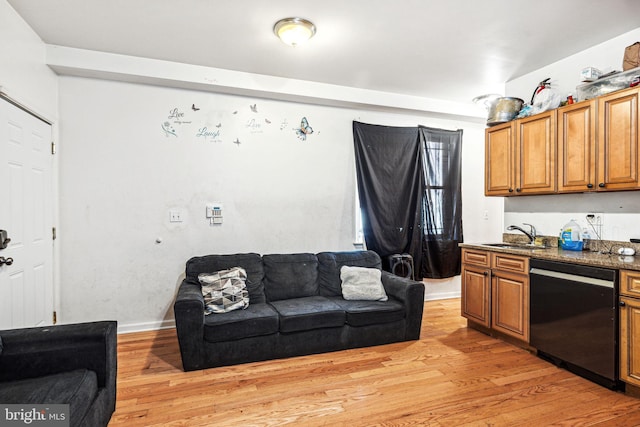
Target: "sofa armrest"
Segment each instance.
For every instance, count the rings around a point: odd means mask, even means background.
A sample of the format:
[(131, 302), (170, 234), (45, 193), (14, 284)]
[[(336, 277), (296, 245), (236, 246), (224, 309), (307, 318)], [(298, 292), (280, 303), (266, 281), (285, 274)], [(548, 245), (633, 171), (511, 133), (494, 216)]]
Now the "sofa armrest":
[(0, 331), (3, 347), (0, 357), (0, 382), (39, 377), (83, 368), (96, 372), (99, 387), (107, 388), (113, 397), (113, 404), (115, 408), (117, 360), (117, 321), (101, 321), (95, 322), (9, 330)]
[(419, 339), (424, 307), (424, 295), (425, 291), (423, 283), (394, 275), (386, 271), (382, 271), (382, 282), (386, 293), (396, 299), (400, 300), (404, 305), (406, 309), (406, 328), (405, 339), (410, 340), (415, 340)]
[(204, 361), (205, 357), (204, 346), (204, 299), (202, 293), (200, 284), (192, 282), (188, 279), (184, 279), (179, 288), (174, 307), (174, 313), (176, 325), (176, 329), (183, 363), (183, 369), (187, 371), (205, 368)]

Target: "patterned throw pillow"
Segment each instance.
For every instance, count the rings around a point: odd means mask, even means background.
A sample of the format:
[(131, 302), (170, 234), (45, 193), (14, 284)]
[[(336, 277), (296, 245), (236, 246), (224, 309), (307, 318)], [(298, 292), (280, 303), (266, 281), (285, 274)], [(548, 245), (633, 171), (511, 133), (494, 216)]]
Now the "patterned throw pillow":
[(212, 273), (202, 273), (197, 276), (202, 286), (202, 293), (204, 297), (205, 307), (205, 316), (214, 313), (223, 313), (239, 309), (246, 309), (249, 304), (249, 295), (246, 286), (247, 273), (242, 267), (233, 267), (233, 268)]

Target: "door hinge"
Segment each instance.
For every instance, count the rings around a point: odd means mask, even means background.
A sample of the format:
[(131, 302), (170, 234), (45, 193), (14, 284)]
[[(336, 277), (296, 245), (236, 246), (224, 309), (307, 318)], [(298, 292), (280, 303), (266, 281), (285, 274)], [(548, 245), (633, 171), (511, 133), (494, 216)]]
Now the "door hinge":
[(56, 227), (53, 227), (52, 230), (52, 240), (56, 240), (57, 236), (57, 232)]
[(58, 312), (54, 311), (53, 312), (52, 320), (54, 325), (57, 324), (57, 313)]
[(56, 154), (56, 146), (55, 142), (52, 141), (51, 144), (51, 154), (54, 155)]

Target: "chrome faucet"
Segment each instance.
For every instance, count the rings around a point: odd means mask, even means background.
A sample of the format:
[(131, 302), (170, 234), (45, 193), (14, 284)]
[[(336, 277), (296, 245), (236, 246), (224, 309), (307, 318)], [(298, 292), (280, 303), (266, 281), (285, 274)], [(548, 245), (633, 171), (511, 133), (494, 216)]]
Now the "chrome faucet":
[(531, 245), (535, 244), (536, 233), (536, 229), (535, 228), (532, 224), (524, 223), (522, 224), (530, 227), (530, 231), (528, 232), (523, 229), (520, 227), (515, 225), (511, 225), (507, 227), (507, 230), (511, 231), (512, 230), (517, 230), (523, 233), (529, 238), (530, 242)]

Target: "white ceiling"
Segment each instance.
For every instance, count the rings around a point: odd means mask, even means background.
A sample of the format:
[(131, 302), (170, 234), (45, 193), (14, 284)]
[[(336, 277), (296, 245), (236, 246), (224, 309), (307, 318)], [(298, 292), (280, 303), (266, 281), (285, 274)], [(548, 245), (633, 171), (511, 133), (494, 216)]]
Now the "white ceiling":
[[(7, 0), (11, 5), (47, 44), (94, 50), (241, 71), (468, 103), (476, 95), (501, 91), (505, 82), (636, 28), (640, 26), (640, 0), (534, 0), (440, 0), (173, 0)], [(296, 15), (311, 20), (317, 26), (317, 34), (306, 46), (295, 48), (286, 46), (273, 35), (272, 28), (277, 19)]]

